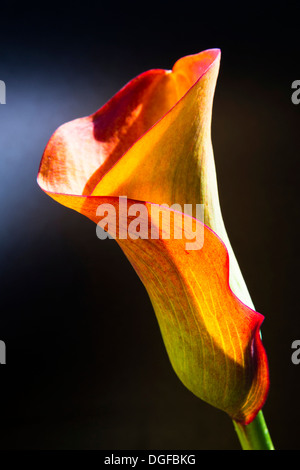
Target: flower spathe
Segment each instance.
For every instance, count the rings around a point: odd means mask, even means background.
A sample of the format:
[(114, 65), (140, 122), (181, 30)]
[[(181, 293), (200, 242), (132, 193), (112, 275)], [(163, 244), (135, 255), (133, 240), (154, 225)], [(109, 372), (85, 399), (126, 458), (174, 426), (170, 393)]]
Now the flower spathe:
[[(60, 203), (81, 213), (98, 223), (97, 209), (100, 204), (109, 204), (115, 208), (119, 229), (129, 230), (132, 218), (120, 218), (119, 196), (127, 196), (127, 212), (137, 202), (145, 207), (143, 214), (150, 214), (158, 204), (163, 217), (171, 217), (175, 229), (170, 239), (148, 237), (143, 239), (117, 238), (119, 244), (145, 286), (156, 314), (167, 352), (175, 372), (188, 389), (201, 399), (227, 412), (232, 419), (245, 424), (250, 423), (264, 404), (269, 386), (267, 357), (260, 337), (260, 329), (263, 319), (254, 309), (225, 231), (219, 204), (210, 132), (213, 96), (219, 68), (220, 52), (217, 48), (184, 57), (176, 62), (172, 71), (156, 69), (144, 73), (132, 80), (94, 114), (64, 124), (53, 134), (44, 152), (38, 176), (38, 183), (47, 194)], [(200, 250), (187, 250), (185, 237), (179, 239), (174, 235), (178, 218), (173, 210), (162, 205), (204, 204), (204, 222), (193, 218), (193, 224), (204, 232), (204, 243)], [(162, 233), (159, 224), (157, 230)]]

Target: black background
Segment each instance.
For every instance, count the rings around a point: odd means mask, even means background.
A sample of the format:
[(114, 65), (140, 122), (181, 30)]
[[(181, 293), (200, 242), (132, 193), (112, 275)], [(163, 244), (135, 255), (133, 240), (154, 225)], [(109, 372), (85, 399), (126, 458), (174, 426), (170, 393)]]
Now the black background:
[(231, 420), (225, 414), (198, 400), (180, 383), (170, 366), (151, 305), (144, 288), (114, 240), (99, 241), (92, 222), (54, 202), (38, 188), (36, 177), (43, 150), (51, 134), (62, 123), (94, 112), (131, 78), (150, 68), (169, 68), (182, 56), (213, 47), (221, 47), (222, 57), (214, 104), (212, 133), (221, 204), (226, 226), (255, 306), (265, 317), (262, 333), (270, 364), (271, 388), (264, 412), (276, 449), (300, 449), (297, 423), (300, 419), (300, 367), (291, 363), (291, 342), (300, 338), (298, 228), (299, 119), (300, 107), (291, 103), (291, 83), (299, 77), (299, 9), (295, 4), (242, 2), (238, 4), (208, 2), (73, 2), (36, 4), (1, 1), (0, 78), (6, 82), (7, 104), (0, 106), (0, 147), (1, 245), (0, 252), (1, 298), (0, 338), (6, 342), (8, 363), (0, 368), (0, 449), (240, 449)]

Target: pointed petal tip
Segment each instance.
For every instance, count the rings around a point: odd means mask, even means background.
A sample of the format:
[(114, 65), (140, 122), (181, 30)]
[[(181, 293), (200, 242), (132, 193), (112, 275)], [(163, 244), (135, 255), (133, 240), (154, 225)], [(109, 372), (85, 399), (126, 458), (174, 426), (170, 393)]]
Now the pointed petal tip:
[(173, 67), (174, 70), (174, 68), (178, 62), (189, 60), (198, 61), (201, 59), (201, 62), (206, 55), (209, 63), (210, 61), (211, 65), (216, 60), (220, 59), (221, 55), (221, 49), (219, 48), (211, 48), (209, 49), (203, 50), (203, 51), (191, 54), (188, 54), (182, 57), (176, 61)]

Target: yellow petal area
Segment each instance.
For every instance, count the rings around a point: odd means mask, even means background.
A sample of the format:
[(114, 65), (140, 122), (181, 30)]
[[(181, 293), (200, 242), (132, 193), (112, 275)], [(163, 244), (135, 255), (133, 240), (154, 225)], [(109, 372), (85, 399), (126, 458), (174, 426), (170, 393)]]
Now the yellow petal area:
[[(225, 411), (236, 421), (248, 423), (253, 419), (265, 401), (269, 385), (267, 358), (258, 333), (263, 317), (252, 309), (251, 300), (235, 259), (224, 227), (219, 204), (210, 133), (213, 95), (219, 67), (220, 51), (213, 49), (199, 54), (182, 58), (174, 66), (172, 71), (152, 70), (141, 75), (130, 82), (96, 113), (63, 125), (52, 136), (45, 150), (38, 175), (38, 181), (42, 189), (58, 202), (83, 214), (98, 224), (97, 208), (101, 204), (108, 204), (115, 209), (117, 224), (117, 232), (131, 230), (135, 225), (134, 217), (119, 218), (118, 196), (128, 196), (128, 210), (134, 209), (134, 204), (142, 204), (149, 217), (143, 213), (147, 236), (140, 239), (117, 237), (118, 242), (147, 289), (157, 317), (170, 360), (176, 373), (189, 390), (207, 402)], [(198, 220), (190, 218), (192, 225), (204, 233), (204, 245), (199, 249), (187, 249), (189, 241), (186, 232), (181, 238), (177, 236), (181, 229), (174, 211), (161, 207), (163, 217), (172, 216), (174, 228), (169, 239), (164, 239), (162, 227), (157, 227), (160, 238), (151, 238), (150, 215), (157, 205), (177, 203), (183, 208), (185, 204), (204, 204), (204, 225)]]
[[(214, 92), (220, 64), (220, 52), (217, 48), (197, 54), (185, 57), (176, 62), (171, 73), (164, 78), (164, 95), (169, 106), (168, 112), (163, 115), (164, 107), (160, 105), (160, 96), (156, 95), (156, 109), (161, 109), (162, 117), (150, 130), (141, 136), (103, 177), (97, 178), (98, 182), (91, 193), (93, 195), (114, 196), (125, 195), (130, 198), (168, 205), (179, 204), (192, 204), (193, 209), (198, 204), (204, 204), (204, 223), (218, 234), (227, 247), (231, 259), (230, 284), (232, 289), (250, 307), (254, 307), (243, 278), (226, 232), (220, 208), (211, 138), (211, 123)], [(151, 115), (152, 107), (144, 107), (144, 114)], [(195, 210), (189, 214), (195, 216)]]
[[(132, 199), (149, 201), (160, 204), (164, 203), (169, 205), (189, 203), (193, 204), (202, 202), (200, 196), (200, 173), (206, 166), (208, 142), (210, 138), (210, 126), (212, 101), (219, 63), (219, 51), (210, 51), (209, 56), (210, 60), (205, 61), (205, 68), (200, 56), (196, 62), (194, 56), (182, 59), (175, 64), (173, 71), (165, 76), (168, 83), (168, 100), (170, 104), (174, 104), (157, 124), (145, 134), (141, 136), (120, 160), (100, 180), (93, 190), (91, 195), (116, 195), (125, 194)], [(199, 67), (195, 74), (195, 61)]]

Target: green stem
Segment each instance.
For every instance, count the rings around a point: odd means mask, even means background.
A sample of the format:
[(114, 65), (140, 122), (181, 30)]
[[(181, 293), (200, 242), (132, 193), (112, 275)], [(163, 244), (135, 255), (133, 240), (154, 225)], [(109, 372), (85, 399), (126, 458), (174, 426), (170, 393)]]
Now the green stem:
[(234, 426), (241, 444), (243, 450), (274, 450), (274, 448), (263, 414), (260, 410), (255, 419), (248, 425), (243, 425), (235, 421), (233, 421)]

